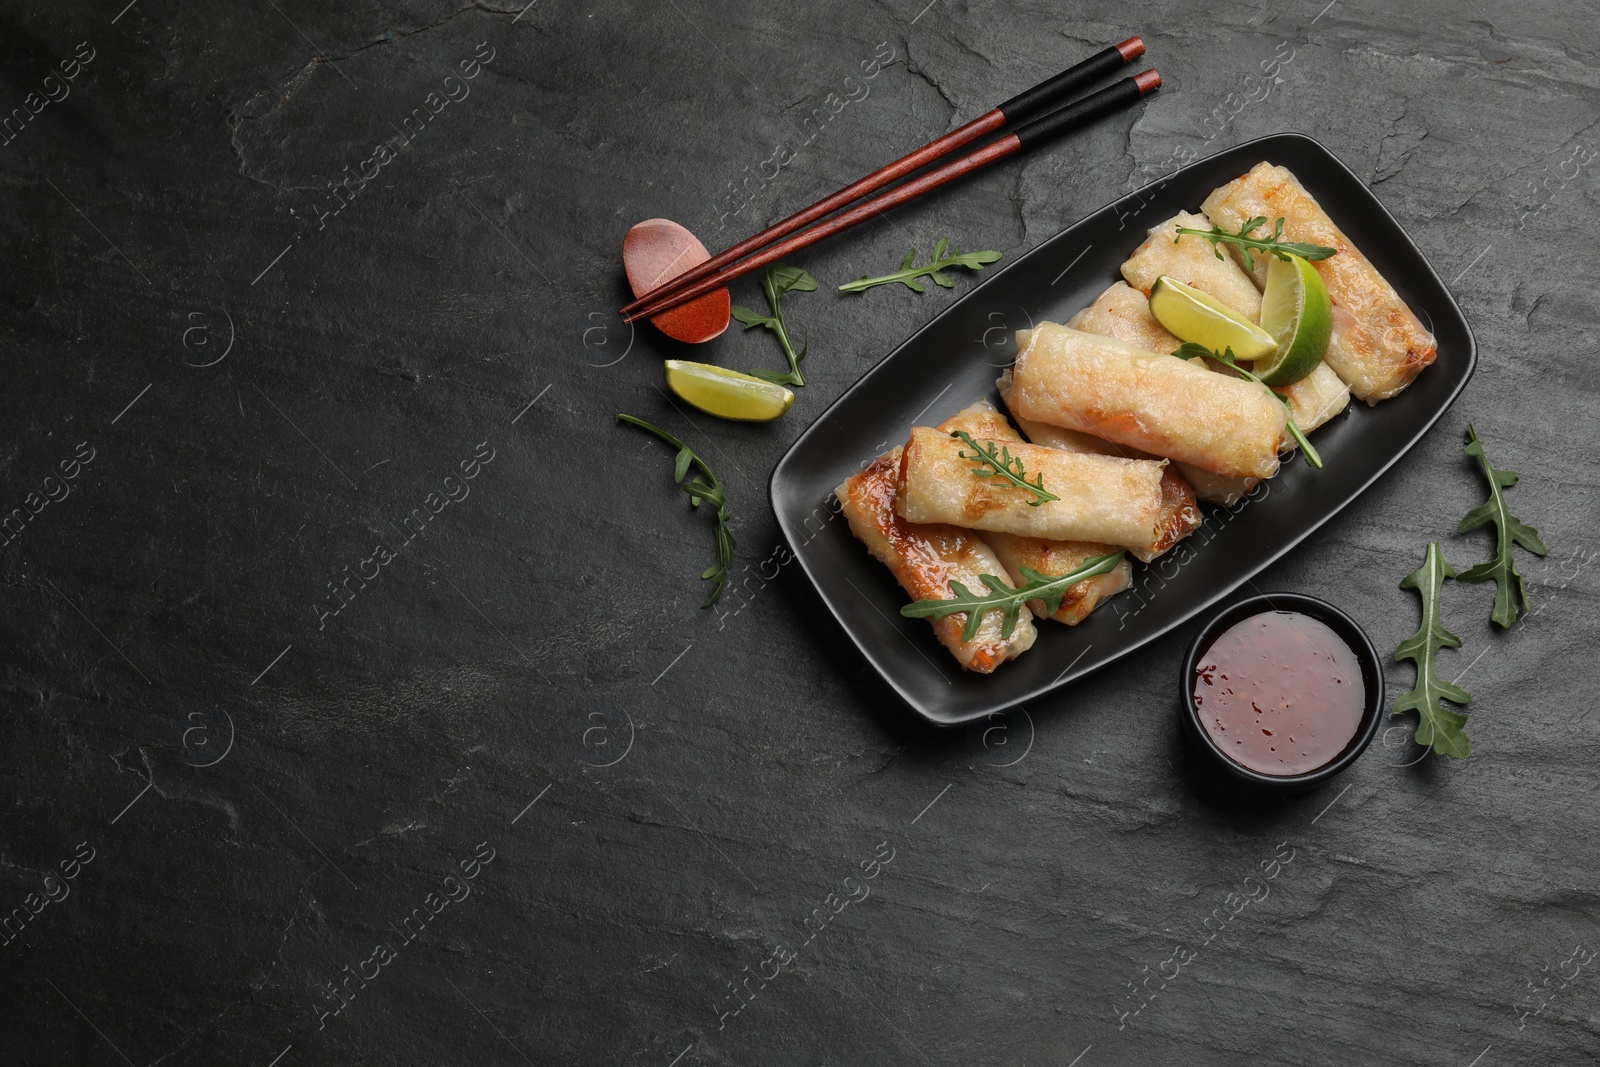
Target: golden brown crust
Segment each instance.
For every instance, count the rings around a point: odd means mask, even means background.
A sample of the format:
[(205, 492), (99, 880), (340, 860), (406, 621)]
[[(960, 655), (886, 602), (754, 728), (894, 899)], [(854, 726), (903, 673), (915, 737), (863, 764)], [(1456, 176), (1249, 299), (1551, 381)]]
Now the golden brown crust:
[(1163, 354), (1136, 349), (1118, 341), (1047, 322), (1033, 330), (1014, 367), (1012, 385), (1013, 410), (1020, 418), (1067, 427), (1222, 474), (1237, 477), (1270, 477), (1278, 468), (1278, 452), (1285, 443), (1286, 408), (1257, 386), (1219, 375)]
[[(1235, 181), (1213, 191), (1204, 203), (1206, 213), (1222, 227), (1236, 230), (1251, 217), (1285, 218), (1283, 239), (1334, 247), (1333, 257), (1313, 262), (1335, 306), (1334, 329), (1325, 361), (1349, 384), (1351, 392), (1370, 404), (1398, 394), (1436, 357), (1436, 341), (1389, 283), (1343, 233), (1289, 170), (1263, 162)], [(1267, 260), (1263, 253), (1252, 253), (1247, 261), (1258, 286), (1264, 286)]]
[(1045, 490), (1058, 498), (1037, 503), (1037, 497), (1000, 476), (978, 477), (971, 450), (960, 438), (928, 427), (916, 427), (904, 447), (897, 513), (912, 522), (941, 522), (1056, 540), (1087, 540), (1121, 545), (1142, 558), (1150, 558), (1160, 540), (1161, 481), (1164, 462), (1124, 459), (1093, 454), (1077, 454), (1026, 444), (1015, 438), (1004, 442), (1014, 459), (1024, 464), (1029, 481), (1043, 480)]
[[(1023, 582), (1021, 568), (1026, 567), (1045, 575), (1066, 574), (1091, 558), (1117, 551), (1115, 546), (1090, 542), (1054, 541), (1003, 534), (988, 534), (987, 539), (1016, 584)], [(1105, 600), (1131, 585), (1131, 565), (1125, 560), (1110, 572), (1074, 583), (1065, 592), (1058, 610), (1047, 617), (1068, 625), (1077, 625)], [(1032, 600), (1027, 603), (1031, 611), (1040, 618), (1046, 618), (1042, 601)]]
[[(985, 534), (985, 540), (994, 550), (1014, 585), (1025, 584), (1024, 566), (1047, 576), (1068, 573), (1092, 557), (1116, 552), (1116, 546), (1096, 542), (1062, 541), (991, 532)], [(1047, 617), (1068, 625), (1077, 625), (1105, 600), (1131, 585), (1131, 566), (1125, 559), (1113, 571), (1076, 582), (1066, 590), (1057, 611)], [(980, 400), (939, 425), (938, 430), (947, 433), (964, 430), (977, 439), (1011, 442), (1023, 440), (1005, 416), (985, 400)], [(1032, 600), (1027, 603), (1030, 610), (1040, 618), (1047, 618), (1042, 601)]]
[(1069, 327), (1093, 334), (1111, 337), (1138, 348), (1169, 354), (1183, 343), (1163, 327), (1149, 311), (1147, 295), (1120, 281), (1105, 289), (1088, 307), (1074, 314), (1066, 323)]
[(1121, 265), (1121, 273), (1131, 286), (1147, 297), (1157, 278), (1164, 275), (1194, 287), (1229, 306), (1252, 321), (1259, 320), (1262, 297), (1252, 279), (1229, 257), (1219, 258), (1209, 242), (1198, 236), (1177, 234), (1178, 227), (1206, 230), (1213, 224), (1204, 214), (1180, 213), (1150, 229), (1148, 239)]
[[(979, 574), (988, 573), (1003, 577), (1006, 571), (992, 549), (975, 533), (955, 526), (910, 524), (897, 516), (894, 507), (902, 449), (896, 448), (877, 458), (834, 490), (853, 533), (880, 562), (886, 564), (912, 600), (952, 598), (949, 582), (953, 579), (976, 591), (983, 587)], [(1008, 639), (1001, 637), (1001, 612), (989, 611), (972, 641), (962, 641), (966, 615), (953, 615), (929, 620), (939, 641), (953, 654), (964, 669), (986, 674), (1030, 648), (1036, 636), (1031, 622), (1024, 616)]]

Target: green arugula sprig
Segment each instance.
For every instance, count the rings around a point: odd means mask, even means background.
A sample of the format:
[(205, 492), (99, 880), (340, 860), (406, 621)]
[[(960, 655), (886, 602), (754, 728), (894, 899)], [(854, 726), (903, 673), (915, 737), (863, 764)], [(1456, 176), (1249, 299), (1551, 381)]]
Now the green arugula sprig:
[[(705, 609), (713, 606), (720, 597), (726, 584), (728, 572), (734, 561), (735, 540), (729, 527), (729, 516), (726, 497), (722, 486), (708, 465), (688, 446), (675, 436), (637, 417), (619, 413), (617, 417), (620, 421), (647, 431), (678, 450), (674, 467), (674, 480), (689, 496), (692, 506), (698, 508), (703, 501), (715, 507), (715, 535), (716, 561), (701, 573), (700, 578), (717, 583), (710, 597), (701, 607)], [(691, 466), (697, 469), (697, 474), (685, 481)]]
[(819, 287), (817, 281), (803, 269), (777, 264), (768, 268), (762, 275), (761, 285), (771, 310), (771, 315), (763, 315), (751, 309), (736, 305), (731, 308), (732, 317), (742, 323), (747, 330), (754, 326), (762, 326), (774, 332), (788, 361), (789, 370), (786, 374), (757, 369), (750, 371), (751, 375), (776, 384), (800, 386), (806, 385), (798, 365), (807, 357), (808, 338), (797, 355), (788, 333), (780, 304), (781, 295), (791, 291), (813, 292)]
[(1512, 549), (1513, 543), (1541, 557), (1548, 551), (1535, 528), (1524, 523), (1511, 513), (1505, 499), (1504, 490), (1518, 482), (1517, 472), (1495, 468), (1488, 459), (1471, 423), (1467, 427), (1466, 455), (1477, 459), (1489, 486), (1489, 499), (1471, 511), (1460, 521), (1456, 533), (1465, 533), (1493, 521), (1496, 529), (1496, 551), (1493, 557), (1460, 573), (1459, 579), (1470, 583), (1492, 580), (1497, 584), (1491, 619), (1503, 628), (1509, 627), (1529, 606), (1526, 584), (1516, 565)]
[(1437, 542), (1428, 542), (1422, 566), (1401, 580), (1399, 588), (1416, 590), (1421, 601), (1422, 617), (1418, 631), (1398, 644), (1394, 656), (1395, 661), (1412, 660), (1416, 666), (1415, 686), (1396, 701), (1391, 710), (1391, 716), (1414, 710), (1420, 716), (1414, 738), (1418, 744), (1430, 747), (1435, 753), (1456, 758), (1467, 758), (1472, 746), (1464, 730), (1467, 716), (1440, 706), (1440, 700), (1446, 700), (1464, 707), (1473, 699), (1465, 690), (1438, 677), (1436, 670), (1436, 655), (1441, 648), (1459, 648), (1462, 640), (1443, 626), (1440, 617), (1440, 592), (1445, 579), (1458, 576), (1443, 557)]
[(973, 454), (958, 450), (959, 458), (975, 461), (977, 465), (969, 469), (973, 475), (983, 478), (998, 477), (1033, 496), (1027, 504), (1034, 507), (1049, 501), (1058, 501), (1059, 497), (1045, 490), (1042, 474), (1036, 475), (1033, 483), (1027, 480), (1024, 464), (1021, 456), (1013, 457), (1007, 446), (992, 442), (986, 447), (972, 438), (965, 430), (952, 433), (973, 450)]
[(1067, 589), (1079, 581), (1109, 572), (1117, 567), (1126, 554), (1119, 552), (1090, 558), (1074, 570), (1060, 576), (1048, 576), (1026, 567), (1019, 569), (1028, 582), (1020, 588), (1013, 587), (1002, 578), (986, 573), (980, 575), (981, 582), (988, 588), (988, 593), (974, 593), (958, 580), (949, 580), (952, 598), (919, 600), (900, 608), (900, 614), (904, 617), (937, 619), (960, 613), (968, 615), (961, 640), (970, 640), (976, 635), (987, 612), (994, 609), (1002, 612), (1002, 639), (1009, 639), (1018, 623), (1021, 611), (1028, 600), (1041, 599), (1048, 615), (1056, 612)]
[(1493, 522), (1496, 529), (1496, 552), (1493, 558), (1458, 574), (1443, 558), (1437, 542), (1428, 543), (1423, 565), (1400, 581), (1400, 588), (1416, 589), (1422, 602), (1422, 620), (1418, 631), (1397, 645), (1394, 660), (1414, 660), (1417, 672), (1415, 687), (1394, 703), (1391, 715), (1414, 710), (1420, 715), (1415, 740), (1442, 755), (1465, 759), (1472, 746), (1464, 731), (1467, 715), (1440, 706), (1441, 699), (1465, 708), (1473, 698), (1464, 690), (1437, 677), (1435, 659), (1440, 648), (1461, 648), (1461, 639), (1444, 627), (1440, 619), (1440, 589), (1449, 577), (1471, 582), (1496, 581), (1496, 593), (1491, 619), (1504, 629), (1530, 608), (1525, 581), (1516, 566), (1513, 549), (1516, 544), (1542, 557), (1548, 552), (1536, 530), (1511, 514), (1503, 492), (1519, 480), (1515, 472), (1495, 468), (1488, 459), (1473, 426), (1467, 424), (1465, 454), (1477, 460), (1489, 486), (1489, 499), (1469, 512), (1456, 527), (1459, 535)]
[(1297, 423), (1292, 413), (1292, 407), (1284, 396), (1274, 391), (1250, 371), (1238, 365), (1230, 347), (1221, 354), (1195, 342), (1185, 342), (1172, 354), (1186, 360), (1198, 356), (1214, 358), (1230, 367), (1246, 379), (1259, 384), (1291, 410), (1287, 418), (1286, 430), (1299, 447), (1307, 463), (1315, 469), (1322, 469), (1323, 465), (1321, 457)]
[(875, 277), (862, 276), (861, 279), (838, 286), (840, 292), (859, 292), (875, 286), (900, 282), (919, 294), (927, 290), (914, 279), (925, 275), (941, 287), (953, 289), (955, 282), (942, 271), (957, 267), (976, 271), (1002, 257), (1002, 252), (990, 250), (965, 253), (957, 246), (951, 248), (949, 257), (945, 255), (948, 237), (941, 237), (935, 244), (929, 264), (913, 267), (917, 253), (915, 247), (910, 248), (903, 259), (900, 270), (891, 274)]
[(1336, 248), (1305, 243), (1281, 241), (1285, 217), (1276, 218), (1271, 238), (1251, 237), (1253, 231), (1267, 223), (1266, 216), (1256, 216), (1246, 221), (1236, 234), (1215, 226), (1208, 230), (1183, 227), (1176, 228), (1175, 244), (1184, 234), (1198, 236), (1210, 242), (1217, 259), (1225, 258), (1221, 249), (1223, 243), (1232, 244), (1244, 250), (1260, 250), (1287, 262), (1292, 254), (1308, 260), (1326, 259), (1336, 254)]

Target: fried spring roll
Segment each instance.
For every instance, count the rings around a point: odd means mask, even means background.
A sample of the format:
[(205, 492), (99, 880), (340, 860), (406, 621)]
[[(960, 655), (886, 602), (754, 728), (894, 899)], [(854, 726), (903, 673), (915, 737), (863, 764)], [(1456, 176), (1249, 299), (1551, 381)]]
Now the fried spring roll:
[[(1162, 326), (1149, 311), (1147, 294), (1130, 287), (1128, 283), (1119, 281), (1107, 288), (1091, 304), (1068, 319), (1067, 326), (1084, 332), (1113, 337), (1135, 347), (1151, 351), (1169, 353), (1181, 345), (1181, 341)], [(1024, 335), (1032, 331), (1017, 331), (1018, 350), (1025, 346)]]
[[(1237, 231), (1251, 217), (1265, 217), (1269, 229), (1278, 217), (1284, 218), (1283, 240), (1332, 246), (1336, 255), (1313, 263), (1325, 284), (1334, 307), (1332, 338), (1325, 359), (1358, 397), (1372, 404), (1400, 393), (1436, 356), (1436, 341), (1391, 286), (1350, 242), (1289, 170), (1263, 161), (1238, 179), (1213, 191), (1203, 204), (1206, 214), (1220, 226)], [(1242, 256), (1259, 288), (1266, 284), (1267, 254), (1254, 251)]]
[(1213, 373), (1202, 366), (1047, 322), (1030, 332), (1013, 369), (1013, 409), (1020, 418), (1074, 429), (1224, 475), (1236, 477), (1270, 477), (1278, 470), (1278, 453), (1286, 441), (1287, 408), (1255, 384)]
[[(1110, 286), (1088, 307), (1069, 318), (1068, 327), (1116, 339), (1135, 347), (1158, 352), (1173, 352), (1182, 342), (1163, 328), (1148, 310), (1147, 298), (1121, 281)], [(1154, 458), (1147, 453), (1088, 434), (1017, 417), (1010, 393), (1012, 371), (1006, 370), (996, 385), (1022, 432), (1034, 443), (1074, 451), (1089, 451), (1135, 458)], [(1175, 462), (1172, 466), (1199, 499), (1231, 507), (1251, 491), (1260, 479), (1231, 477), (1203, 469), (1187, 463)], [(1019, 351), (1028, 345), (1031, 331), (1022, 329), (1015, 334)]]
[(1254, 321), (1259, 321), (1262, 300), (1260, 291), (1249, 276), (1231, 258), (1218, 258), (1210, 243), (1199, 236), (1177, 234), (1177, 228), (1210, 229), (1212, 224), (1204, 215), (1180, 213), (1151, 229), (1146, 240), (1121, 266), (1121, 273), (1131, 286), (1147, 296), (1158, 276), (1166, 275), (1197, 288)]
[[(1116, 546), (1077, 541), (1057, 541), (992, 532), (985, 534), (1014, 584), (1024, 584), (1026, 580), (1021, 568), (1030, 568), (1040, 574), (1055, 576), (1068, 573), (1097, 556), (1116, 551)], [(1044, 602), (1030, 599), (1026, 606), (1039, 619), (1049, 618), (1069, 626), (1082, 622), (1099, 606), (1111, 597), (1128, 589), (1132, 584), (1132, 565), (1125, 558), (1110, 572), (1079, 581), (1066, 589), (1056, 613), (1046, 616)]]
[[(984, 537), (1002, 563), (1013, 585), (1022, 586), (1027, 580), (1021, 569), (1025, 567), (1046, 575), (1066, 574), (1092, 558), (1116, 551), (1116, 546), (1101, 543), (1074, 541), (1057, 541), (989, 531)], [(1067, 625), (1075, 625), (1086, 617), (1104, 600), (1128, 588), (1131, 583), (1131, 566), (1125, 559), (1112, 571), (1077, 582), (1065, 591), (1058, 609), (1053, 615), (1047, 615), (1042, 601), (1030, 600), (1027, 607), (1039, 618), (1052, 618)], [(975, 439), (1007, 442), (1021, 441), (1021, 437), (1001, 413), (985, 400), (980, 400), (939, 425), (938, 430), (948, 433), (963, 429)]]
[[(1165, 330), (1149, 311), (1147, 300), (1121, 281), (1109, 288), (1092, 304), (1069, 319), (1068, 326), (1086, 332), (1114, 338), (1134, 347), (1171, 354), (1182, 342)], [(1347, 407), (1350, 395), (1348, 385), (1325, 363), (1319, 363), (1308, 376), (1289, 385), (1272, 387), (1274, 392), (1286, 399), (1299, 427), (1307, 433), (1329, 421)], [(1217, 499), (1201, 490), (1201, 483), (1216, 484), (1214, 480), (1195, 476), (1195, 467), (1180, 463), (1179, 471), (1204, 499)], [(1220, 361), (1211, 360), (1205, 363), (1209, 369), (1238, 377)], [(1017, 345), (1023, 347), (1031, 331), (1017, 331)], [(1238, 265), (1229, 260), (1229, 268), (1243, 280), (1247, 280)], [(1134, 455), (1123, 449), (1111, 454)], [(1253, 483), (1242, 488), (1246, 493)], [(1230, 491), (1236, 487), (1224, 485)]]
[(1175, 463), (1198, 499), (1230, 507), (1242, 500), (1262, 479), (1254, 477), (1238, 477), (1216, 473), (1185, 463)]
[[(1348, 404), (1349, 392), (1344, 382), (1325, 365), (1319, 365), (1316, 371), (1291, 388), (1273, 390), (1287, 397), (1297, 423), (1308, 430), (1324, 423)], [(1189, 464), (1174, 461), (1167, 477), (1186, 483), (1194, 498), (1231, 507), (1245, 497), (1261, 480), (1254, 477), (1241, 478), (1218, 474)], [(1016, 424), (1031, 443), (1073, 451), (1086, 451), (1132, 458), (1157, 458), (1134, 448), (1109, 442), (1085, 433), (1017, 417), (1013, 411)], [(1011, 370), (1007, 369), (997, 381), (997, 388), (1009, 409), (1013, 407), (1011, 397)], [(1234, 377), (1235, 371), (1212, 359), (1205, 363), (1211, 370)], [(1020, 338), (1029, 331), (1018, 331), (1019, 344), (1025, 343)], [(1169, 493), (1167, 499), (1177, 501)]]
[(1298, 426), (1307, 433), (1328, 422), (1348, 406), (1351, 394), (1348, 384), (1325, 362), (1321, 362), (1307, 376), (1288, 386), (1273, 387), (1273, 391), (1286, 398)]
[[(1147, 298), (1120, 281), (1105, 290), (1092, 304), (1069, 319), (1068, 327), (1116, 339), (1138, 348), (1169, 354), (1181, 345), (1181, 341), (1164, 329), (1149, 311)], [(1273, 391), (1287, 399), (1298, 425), (1306, 432), (1325, 423), (1347, 406), (1350, 393), (1342, 380), (1323, 363), (1310, 376), (1288, 386), (1275, 387)], [(1199, 499), (1231, 506), (1251, 491), (1260, 479), (1231, 477), (1207, 471), (1187, 463), (1175, 462), (1174, 467)], [(1147, 454), (1125, 446), (1117, 446), (1086, 434), (1018, 419), (1018, 424), (1031, 442), (1053, 446), (1104, 452), (1138, 458)], [(997, 384), (1010, 409), (1009, 370)], [(1023, 330), (1016, 333), (1018, 348), (1026, 347), (1031, 331)], [(1237, 376), (1217, 361), (1207, 361), (1208, 368)], [(1249, 281), (1231, 259), (1226, 265), (1242, 280)]]
[[(1350, 395), (1349, 386), (1325, 363), (1319, 363), (1310, 374), (1289, 386), (1273, 387), (1273, 391), (1286, 400), (1298, 426), (1307, 433), (1327, 422), (1348, 406)], [(1201, 361), (1211, 370), (1233, 377), (1239, 377), (1233, 369), (1217, 360), (1207, 359)]]
[[(1208, 482), (1236, 482), (1184, 464), (1171, 464), (1162, 473), (1162, 528), (1165, 536), (1159, 551), (1164, 551), (1196, 529), (1204, 521), (1195, 499), (1221, 499), (1202, 495), (1188, 476), (1193, 474)], [(1161, 458), (1125, 445), (1120, 445), (1086, 433), (1017, 418), (1013, 410), (1012, 417), (1028, 442), (1068, 452), (1098, 454), (1133, 459), (1157, 460)], [(996, 381), (996, 387), (1008, 409), (1012, 409), (1012, 371), (1008, 367)], [(1255, 483), (1252, 479), (1238, 491), (1241, 497)], [(1019, 336), (1030, 331), (1019, 331)]]
[[(1218, 259), (1209, 242), (1194, 235), (1176, 235), (1178, 227), (1209, 229), (1213, 223), (1205, 216), (1182, 212), (1151, 230), (1150, 237), (1121, 268), (1126, 279), (1147, 296), (1156, 278), (1164, 274), (1186, 283), (1242, 313), (1252, 321), (1259, 321), (1262, 300), (1253, 280), (1231, 256)], [(1301, 430), (1307, 433), (1330, 420), (1348, 405), (1349, 389), (1335, 371), (1322, 362), (1311, 374), (1297, 382), (1272, 388), (1287, 400)], [(1180, 341), (1162, 328), (1171, 345), (1145, 344), (1135, 338), (1144, 336), (1152, 326), (1161, 329), (1146, 305), (1140, 310), (1124, 299), (1116, 305), (1115, 316), (1126, 323), (1119, 332), (1083, 327), (1153, 351), (1174, 352)], [(1211, 363), (1211, 369), (1224, 369), (1226, 365)]]
[[(912, 599), (953, 599), (949, 584), (952, 578), (974, 592), (983, 590), (982, 573), (1004, 578), (1007, 572), (994, 550), (972, 531), (949, 525), (916, 525), (897, 517), (894, 507), (902, 450), (897, 447), (881, 455), (860, 472), (848, 479), (834, 490), (852, 532), (879, 561), (887, 565)], [(961, 639), (967, 616), (959, 614), (929, 620), (937, 637), (966, 670), (987, 674), (1031, 647), (1037, 634), (1030, 618), (1024, 613), (1009, 638), (1002, 638), (1002, 612), (987, 611), (977, 634), (969, 642)]]
[(1023, 443), (999, 443), (1009, 449), (1011, 458), (1024, 464), (1026, 479), (1034, 483), (1042, 478), (1044, 490), (1058, 499), (1032, 503), (1040, 498), (997, 474), (982, 477), (977, 471), (991, 469), (976, 461), (972, 447), (956, 437), (928, 427), (914, 427), (902, 455), (896, 513), (910, 522), (936, 522), (1054, 540), (1091, 541), (1118, 545), (1147, 561), (1158, 554), (1167, 536), (1162, 529), (1161, 480), (1165, 462), (1068, 453)]
[[(1022, 418), (1016, 414), (1012, 396), (1012, 370), (1008, 368), (997, 381), (997, 388), (1021, 431), (1030, 442), (1067, 451), (1088, 452), (1134, 458), (1159, 458), (1132, 447), (1111, 442), (1087, 433)], [(1240, 500), (1259, 482), (1259, 478), (1238, 478), (1214, 473), (1186, 463), (1175, 462), (1167, 469), (1184, 482), (1198, 499), (1230, 506)], [(1019, 346), (1026, 344), (1025, 336), (1032, 332), (1024, 330), (1017, 333)]]

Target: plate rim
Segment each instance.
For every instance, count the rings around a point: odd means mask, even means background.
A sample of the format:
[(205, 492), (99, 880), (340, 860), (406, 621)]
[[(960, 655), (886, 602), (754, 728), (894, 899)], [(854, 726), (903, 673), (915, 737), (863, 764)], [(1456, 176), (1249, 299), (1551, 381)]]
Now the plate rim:
[[(1475, 334), (1460, 304), (1416, 241), (1361, 177), (1316, 138), (1298, 131), (1283, 131), (1251, 139), (1204, 156), (1094, 209), (1044, 239), (967, 291), (866, 369), (810, 422), (774, 465), (768, 480), (768, 502), (790, 551), (837, 625), (876, 673), (914, 713), (931, 724), (951, 728), (1009, 710), (1065, 688), (1120, 661), (1149, 644), (1168, 635), (1233, 594), (1312, 535), (1368, 491), (1424, 438), (1452, 406), (1475, 374), (1478, 358)], [(1097, 215), (1140, 197), (1223, 155), (1259, 149), (1265, 162), (1266, 145), (1299, 142), (1325, 157), (1368, 196), (1417, 257), (1464, 329), (1466, 341), (1466, 369), (1442, 404), (1417, 425), (1411, 437), (1353, 491), (1319, 519), (1317, 523), (1262, 556), (1252, 570), (1184, 611), (1164, 626), (1119, 648), (1112, 657), (1075, 672), (1071, 665), (1054, 681), (1008, 698), (997, 698), (968, 713), (955, 716), (934, 714), (882, 667), (865, 642), (842, 620), (838, 606), (816, 574), (779, 503), (780, 481), (788, 466), (846, 400), (896, 356), (992, 286), (997, 286), (1030, 258)]]

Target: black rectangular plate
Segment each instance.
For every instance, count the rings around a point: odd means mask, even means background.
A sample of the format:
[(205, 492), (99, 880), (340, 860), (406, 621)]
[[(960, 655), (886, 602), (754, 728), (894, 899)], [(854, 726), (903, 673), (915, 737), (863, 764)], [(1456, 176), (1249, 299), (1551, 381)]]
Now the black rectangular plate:
[[(1458, 395), (1476, 367), (1475, 343), (1462, 312), (1423, 255), (1360, 179), (1318, 142), (1302, 134), (1283, 134), (1257, 139), (1197, 162), (1095, 212), (989, 277), (870, 370), (804, 432), (774, 469), (769, 492), (781, 529), (824, 602), (863, 654), (915, 711), (936, 724), (956, 725), (1023, 703), (1097, 670), (1190, 620), (1271, 564), (1358, 496), (1420, 439)], [(987, 676), (963, 672), (935, 638), (927, 622), (898, 615), (908, 598), (888, 570), (869, 555), (829, 504), (833, 488), (877, 455), (904, 440), (912, 425), (933, 425), (981, 397), (995, 398), (994, 379), (1014, 359), (1013, 331), (1044, 320), (1063, 322), (1121, 276), (1118, 268), (1154, 225), (1181, 210), (1196, 211), (1212, 189), (1236, 178), (1264, 159), (1288, 167), (1436, 335), (1438, 358), (1404, 393), (1373, 408), (1353, 399), (1349, 409), (1314, 433), (1326, 466), (1316, 472), (1296, 457), (1249, 499), (1231, 509), (1208, 507), (1205, 527), (1150, 566), (1135, 563), (1134, 584), (1075, 628), (1045, 621), (1033, 649)]]

